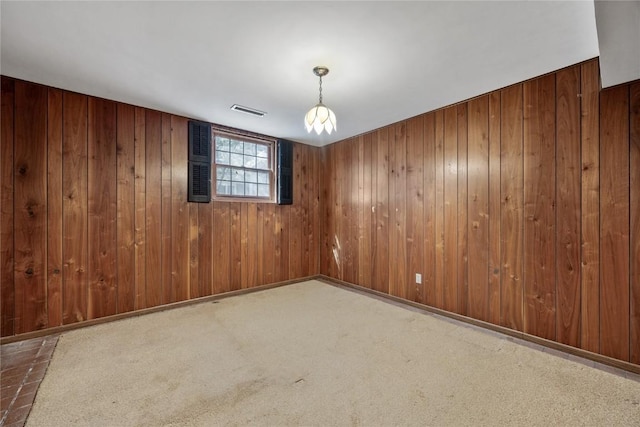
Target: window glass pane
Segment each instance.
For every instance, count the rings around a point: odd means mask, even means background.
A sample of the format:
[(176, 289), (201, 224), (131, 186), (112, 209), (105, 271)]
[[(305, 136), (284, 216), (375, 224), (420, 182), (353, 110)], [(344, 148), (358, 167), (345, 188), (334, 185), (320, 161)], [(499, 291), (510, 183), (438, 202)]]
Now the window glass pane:
[(229, 153), (227, 152), (220, 151), (216, 151), (216, 163), (221, 164), (229, 164)]
[(267, 146), (258, 144), (256, 147), (256, 155), (259, 157), (268, 157), (269, 149)]
[(241, 182), (233, 182), (232, 185), (232, 195), (243, 196), (245, 195), (244, 190), (244, 188), (245, 184)]
[(222, 180), (231, 180), (231, 168), (218, 166), (216, 170), (216, 173), (217, 179)]
[(257, 177), (258, 173), (254, 171), (245, 171), (245, 182), (256, 183), (257, 181)]
[(216, 185), (217, 189), (217, 194), (224, 195), (230, 195), (231, 191), (231, 182), (227, 181), (218, 180)]
[(251, 183), (246, 183), (245, 186), (246, 196), (257, 196), (257, 184)]
[(258, 196), (261, 197), (270, 197), (269, 185), (267, 184), (258, 184)]
[(249, 168), (256, 168), (256, 157), (252, 156), (245, 155), (244, 158), (244, 167)]
[(268, 160), (267, 158), (257, 158), (256, 166), (254, 166), (258, 169), (268, 170), (269, 169)]
[(243, 166), (243, 156), (242, 154), (238, 154), (232, 153), (230, 159), (230, 164), (233, 166)]
[(254, 143), (245, 142), (244, 145), (244, 154), (247, 155), (251, 155), (255, 156), (256, 152), (256, 144)]
[(233, 169), (232, 172), (232, 181), (237, 182), (244, 182), (245, 178), (245, 171), (242, 169)]
[(221, 137), (217, 137), (215, 138), (216, 144), (216, 150), (225, 151), (229, 151), (229, 139), (227, 138)]
[(234, 140), (230, 140), (230, 151), (233, 153), (243, 153), (243, 147), (244, 143), (241, 141)]
[(267, 184), (269, 184), (269, 173), (267, 172), (259, 172), (257, 173), (258, 179), (258, 183)]

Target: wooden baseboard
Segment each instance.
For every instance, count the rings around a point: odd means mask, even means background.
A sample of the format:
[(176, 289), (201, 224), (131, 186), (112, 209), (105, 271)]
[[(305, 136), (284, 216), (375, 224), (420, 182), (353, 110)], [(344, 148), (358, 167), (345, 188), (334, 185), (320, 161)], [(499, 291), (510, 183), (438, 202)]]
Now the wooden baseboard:
[(0, 338), (0, 345), (51, 335), (59, 334), (73, 330), (105, 323), (139, 316), (171, 309), (207, 302), (219, 300), (226, 298), (265, 290), (319, 278), (315, 275), (306, 277), (279, 282), (243, 289), (177, 302), (144, 309), (104, 317), (40, 330), (26, 333), (9, 336)]
[(374, 295), (378, 297), (403, 305), (410, 306), (428, 312), (493, 331), (565, 353), (583, 358), (591, 361), (636, 374), (640, 376), (640, 365), (635, 364), (588, 351), (511, 329), (454, 313), (419, 303), (407, 300), (381, 292), (323, 275), (319, 275), (316, 279), (324, 282), (330, 284), (352, 289), (357, 291)]

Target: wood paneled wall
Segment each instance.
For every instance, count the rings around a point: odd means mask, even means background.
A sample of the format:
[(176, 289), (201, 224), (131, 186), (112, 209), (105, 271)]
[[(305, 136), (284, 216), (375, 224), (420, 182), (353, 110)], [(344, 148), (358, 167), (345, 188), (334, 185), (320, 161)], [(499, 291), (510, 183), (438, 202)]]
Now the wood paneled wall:
[[(321, 272), (325, 275), (386, 293), (640, 365), (640, 81), (600, 91), (598, 61), (593, 60), (455, 105), (403, 121), (323, 148), (323, 186)], [(422, 273), (422, 284), (416, 284), (415, 273)]]
[(2, 77), (1, 112), (0, 203), (1, 335), (8, 336), (219, 293), (319, 274), (319, 187), (320, 165), (319, 148), (296, 144), (294, 150), (295, 161), (294, 204), (290, 206), (260, 203), (216, 202), (205, 204), (187, 203), (187, 118)]

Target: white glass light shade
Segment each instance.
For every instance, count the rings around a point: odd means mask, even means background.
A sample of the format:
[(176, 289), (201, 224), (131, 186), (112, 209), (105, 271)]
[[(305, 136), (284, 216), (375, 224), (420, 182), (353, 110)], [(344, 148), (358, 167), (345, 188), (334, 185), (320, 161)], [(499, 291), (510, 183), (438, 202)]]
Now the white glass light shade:
[(336, 116), (330, 109), (320, 102), (308, 112), (305, 117), (305, 125), (308, 132), (310, 133), (313, 128), (319, 136), (324, 129), (329, 134), (331, 134), (333, 130), (336, 130)]

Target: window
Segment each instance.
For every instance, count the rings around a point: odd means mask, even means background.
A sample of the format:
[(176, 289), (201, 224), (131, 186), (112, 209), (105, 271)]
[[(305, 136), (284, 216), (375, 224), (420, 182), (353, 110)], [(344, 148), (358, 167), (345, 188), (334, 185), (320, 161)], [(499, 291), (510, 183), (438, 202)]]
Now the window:
[(274, 176), (273, 160), (274, 142), (262, 141), (252, 139), (241, 136), (214, 132), (215, 155), (214, 160), (214, 196), (221, 198), (243, 198), (258, 199), (268, 201), (273, 200)]

